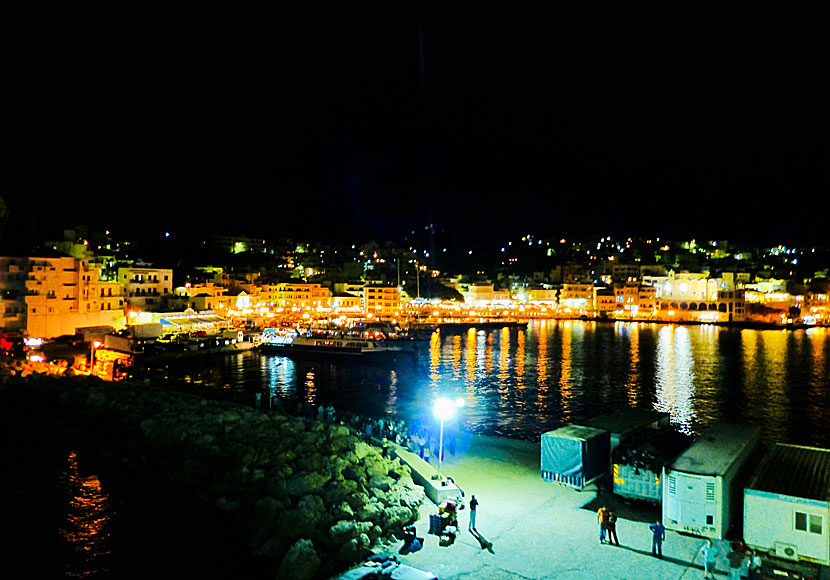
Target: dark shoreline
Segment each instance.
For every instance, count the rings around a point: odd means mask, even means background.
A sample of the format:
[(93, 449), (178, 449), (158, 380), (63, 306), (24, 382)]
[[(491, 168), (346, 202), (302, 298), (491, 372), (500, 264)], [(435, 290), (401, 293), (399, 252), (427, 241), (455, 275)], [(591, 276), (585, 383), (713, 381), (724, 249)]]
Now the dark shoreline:
[[(7, 414), (0, 435), (4, 460), (0, 474), (9, 507), (3, 520), (5, 532), (3, 568), (14, 578), (17, 572), (33, 577), (138, 578), (198, 577), (208, 579), (265, 577), (271, 564), (253, 556), (243, 542), (244, 534), (230, 516), (162, 475), (164, 471), (149, 458), (127, 453), (135, 434), (118, 421), (98, 417), (94, 424), (85, 424), (83, 416), (66, 417), (58, 402), (35, 388), (12, 406), (8, 397), (3, 397)], [(107, 502), (100, 509), (85, 511), (89, 506), (71, 506), (79, 490), (74, 486), (97, 477)], [(92, 550), (82, 542), (63, 538), (61, 530), (72, 530), (74, 525), (82, 532), (93, 524), (102, 524), (96, 535), (85, 540), (96, 543)], [(77, 457), (76, 473), (67, 465), (70, 454)]]
[[(109, 384), (89, 377), (30, 377), (9, 381), (0, 387), (0, 408), (6, 409), (9, 418), (1, 427), (6, 497), (16, 498), (15, 509), (4, 521), (6, 537), (15, 537), (5, 568), (42, 572), (41, 576), (54, 577), (78, 570), (77, 576), (92, 578), (134, 578), (160, 577), (321, 579), (339, 571), (366, 557), (372, 546), (390, 543), (416, 518), (425, 494), (412, 481), (409, 468), (362, 440), (346, 427), (269, 411), (256, 410), (247, 405), (186, 394), (161, 387), (126, 382)], [(66, 540), (65, 526), (77, 531), (78, 541)]]

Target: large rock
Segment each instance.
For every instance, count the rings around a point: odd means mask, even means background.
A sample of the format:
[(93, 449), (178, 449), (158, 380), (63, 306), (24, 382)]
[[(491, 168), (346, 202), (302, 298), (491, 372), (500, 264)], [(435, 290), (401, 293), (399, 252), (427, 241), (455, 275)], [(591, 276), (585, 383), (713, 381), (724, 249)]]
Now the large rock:
[(358, 459), (361, 460), (367, 456), (374, 451), (375, 451), (373, 447), (366, 443), (359, 440), (355, 442), (355, 447), (354, 452)]
[(384, 509), (382, 505), (376, 502), (369, 502), (358, 510), (356, 514), (359, 519), (366, 521), (371, 521), (376, 522), (382, 520), (384, 513)]
[(344, 566), (366, 558), (371, 553), (368, 548), (370, 541), (367, 534), (360, 534), (359, 536), (351, 539), (341, 545), (336, 557)]
[(331, 509), (329, 513), (331, 519), (336, 520), (341, 520), (354, 518), (355, 514), (354, 510), (351, 507), (346, 501), (342, 501)]
[(273, 498), (265, 496), (256, 502), (254, 508), (251, 518), (249, 519), (248, 526), (250, 537), (250, 544), (254, 546), (259, 546), (268, 541), (269, 539), (278, 535), (279, 523), (280, 514), (285, 510), (285, 506)]
[(375, 488), (384, 491), (389, 492), (395, 482), (395, 480), (390, 477), (382, 475), (376, 475), (372, 476), (368, 484), (370, 489)]
[(281, 512), (278, 518), (277, 530), (280, 535), (290, 538), (299, 538), (315, 536), (319, 520), (319, 516), (299, 509), (292, 509)]
[(403, 527), (415, 521), (417, 514), (413, 514), (413, 510), (402, 506), (394, 506), (385, 509), (383, 513), (383, 520), (387, 528), (394, 529)]
[(329, 473), (313, 472), (297, 473), (289, 478), (287, 484), (288, 493), (293, 496), (302, 496), (310, 494), (317, 494), (322, 492), (325, 485), (331, 477)]
[(321, 561), (317, 554), (311, 541), (306, 539), (300, 539), (294, 544), (289, 549), (282, 561), (275, 576), (276, 580), (310, 580), (314, 578), (320, 566)]
[(329, 532), (331, 538), (338, 542), (343, 542), (357, 537), (361, 534), (366, 534), (372, 529), (373, 525), (371, 522), (367, 522), (351, 520), (341, 520), (330, 527)]

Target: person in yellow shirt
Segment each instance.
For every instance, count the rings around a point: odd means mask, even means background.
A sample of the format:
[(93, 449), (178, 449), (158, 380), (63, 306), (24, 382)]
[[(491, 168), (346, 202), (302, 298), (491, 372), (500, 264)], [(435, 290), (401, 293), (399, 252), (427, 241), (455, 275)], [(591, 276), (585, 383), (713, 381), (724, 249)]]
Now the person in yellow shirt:
[(600, 526), (600, 531), (599, 535), (600, 543), (605, 543), (605, 539), (609, 520), (610, 516), (610, 510), (606, 506), (602, 506), (597, 513), (597, 520)]

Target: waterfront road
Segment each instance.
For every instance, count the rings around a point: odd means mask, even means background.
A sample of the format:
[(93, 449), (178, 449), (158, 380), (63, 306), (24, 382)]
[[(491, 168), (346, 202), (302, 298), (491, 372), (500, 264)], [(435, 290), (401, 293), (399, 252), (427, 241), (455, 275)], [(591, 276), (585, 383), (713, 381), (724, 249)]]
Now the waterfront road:
[[(540, 452), (538, 443), (474, 435), (469, 448), (452, 456), (445, 451), (442, 472), (452, 477), (466, 493), (465, 504), (474, 493), (479, 502), (476, 521), (477, 535), (468, 531), (469, 508), (460, 511), (458, 539), (450, 546), (440, 546), (438, 536), (429, 534), (429, 515), (437, 512), (437, 505), (427, 501), (422, 508), (420, 520), (416, 523), (417, 535), (425, 538), (424, 547), (418, 552), (397, 556), (406, 563), (434, 573), (440, 580), (539, 579), (573, 580), (582, 579), (625, 580), (687, 580), (703, 578), (701, 556), (697, 555), (703, 539), (667, 531), (661, 560), (651, 555), (651, 533), (647, 527), (658, 515), (657, 508), (629, 505), (594, 488), (581, 492), (542, 481), (539, 475)], [(596, 511), (603, 504), (616, 509), (619, 516), (617, 531), (621, 546), (600, 544)], [(718, 569), (720, 575), (726, 575), (728, 542), (717, 542), (721, 548)], [(401, 543), (389, 547), (389, 552), (398, 553)]]

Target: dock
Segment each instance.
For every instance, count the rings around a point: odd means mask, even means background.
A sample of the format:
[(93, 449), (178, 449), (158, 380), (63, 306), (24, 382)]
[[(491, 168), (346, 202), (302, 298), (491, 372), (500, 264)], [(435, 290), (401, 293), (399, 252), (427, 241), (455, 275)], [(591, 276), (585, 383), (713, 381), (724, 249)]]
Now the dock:
[[(583, 580), (589, 578), (612, 578), (616, 580), (656, 580), (701, 578), (702, 564), (697, 554), (703, 539), (667, 531), (662, 560), (651, 556), (651, 534), (647, 526), (659, 516), (659, 508), (629, 506), (619, 498), (592, 488), (580, 491), (542, 481), (540, 477), (540, 443), (474, 435), (463, 453), (457, 449), (455, 455), (445, 454), (441, 472), (452, 478), (465, 493), (465, 501), (474, 493), (480, 503), (477, 512), (477, 532), (467, 531), (468, 510), (462, 510), (459, 517), (460, 534), (451, 546), (439, 546), (439, 537), (428, 534), (429, 518), (438, 509), (434, 502), (425, 502), (416, 526), (418, 535), (425, 538), (424, 547), (417, 552), (398, 555), (401, 560), (417, 568), (430, 571), (442, 580), (554, 578), (558, 580)], [(598, 537), (597, 508), (606, 505), (618, 512), (617, 531), (621, 546), (599, 544)], [(429, 464), (421, 460), (408, 463), (420, 477), (429, 480), (435, 471), (435, 461)], [(721, 551), (718, 566), (720, 576), (727, 572), (728, 542), (717, 541)], [(397, 554), (402, 545), (393, 545), (387, 550)]]

